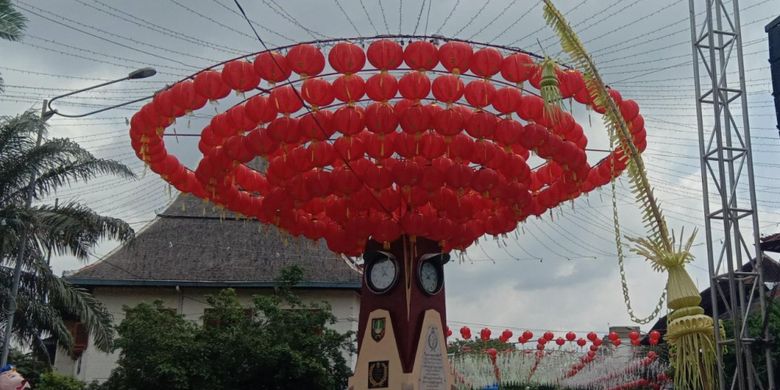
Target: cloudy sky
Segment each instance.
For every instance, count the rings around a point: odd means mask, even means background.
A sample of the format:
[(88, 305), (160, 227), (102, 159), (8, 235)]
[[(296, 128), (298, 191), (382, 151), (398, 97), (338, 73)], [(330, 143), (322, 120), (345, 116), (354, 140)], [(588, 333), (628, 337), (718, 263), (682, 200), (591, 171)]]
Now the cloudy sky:
[[(27, 34), (21, 43), (0, 42), (0, 71), (6, 83), (6, 93), (0, 96), (0, 115), (11, 115), (39, 107), (42, 99), (120, 76), (138, 67), (154, 66), (159, 74), (151, 79), (119, 84), (59, 103), (61, 112), (76, 113), (141, 97), (214, 63), (262, 49), (231, 0), (140, 0), (14, 0), (29, 19)], [(609, 325), (630, 325), (621, 290), (612, 219), (611, 191), (606, 187), (536, 220), (530, 220), (517, 231), (502, 239), (485, 238), (447, 268), (448, 315), (452, 326), (566, 330), (606, 330)], [(689, 12), (687, 2), (638, 0), (557, 0), (597, 62), (604, 78), (626, 97), (637, 100), (646, 119), (649, 145), (645, 156), (651, 179), (664, 206), (669, 224), (676, 229), (701, 229), (695, 246), (696, 260), (689, 268), (700, 289), (708, 286), (691, 58)], [(419, 0), (337, 0), (307, 1), (245, 0), (241, 3), (270, 47), (323, 38), (369, 36), (380, 34), (437, 34), (523, 48), (553, 55), (560, 52), (551, 30), (544, 26), (540, 3), (530, 1), (484, 0), (476, 1), (454, 0), (430, 2)], [(117, 159), (135, 169), (141, 179), (130, 182), (109, 178), (94, 181), (89, 187), (75, 186), (56, 194), (60, 201), (81, 200), (100, 212), (127, 220), (139, 230), (171, 201), (167, 185), (151, 173), (144, 174), (142, 163), (131, 153), (125, 121), (137, 106), (77, 120), (54, 117), (50, 122), (51, 135), (71, 137), (99, 156)], [(776, 0), (745, 0), (740, 3), (745, 59), (761, 235), (780, 231), (780, 179), (777, 175), (779, 142), (774, 125), (765, 25), (779, 13)], [(664, 286), (664, 278), (641, 259), (628, 255), (625, 266), (632, 305), (639, 316), (652, 312)], [(616, 185), (621, 221), (625, 235), (644, 234), (626, 180)], [(584, 127), (592, 148), (606, 148), (605, 134), (598, 117), (575, 106), (576, 118)], [(196, 138), (167, 139), (168, 147), (192, 168), (198, 157)], [(175, 127), (179, 133), (196, 133), (205, 125), (201, 118), (179, 120)], [(76, 269), (84, 264), (63, 256), (53, 261), (57, 271)], [(110, 251), (116, 244), (106, 243), (98, 248), (91, 262)], [(715, 245), (720, 245), (722, 227), (716, 226)], [(605, 155), (593, 151), (588, 158), (593, 163)], [(231, 105), (222, 103), (216, 110), (224, 110)], [(700, 22), (704, 9), (696, 9)]]

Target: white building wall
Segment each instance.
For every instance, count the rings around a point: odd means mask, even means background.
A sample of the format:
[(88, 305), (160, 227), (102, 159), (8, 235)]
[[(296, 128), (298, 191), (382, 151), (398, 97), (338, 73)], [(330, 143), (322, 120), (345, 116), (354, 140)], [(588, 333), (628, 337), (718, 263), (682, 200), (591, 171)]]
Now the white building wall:
[[(123, 306), (134, 306), (140, 303), (162, 300), (165, 306), (173, 308), (187, 319), (200, 323), (207, 304), (206, 295), (218, 293), (219, 289), (195, 288), (184, 287), (177, 289), (173, 287), (163, 288), (123, 287), (98, 287), (93, 290), (93, 295), (104, 304), (113, 316), (115, 325), (119, 324), (124, 318)], [(105, 353), (96, 349), (90, 337), (89, 345), (78, 360), (74, 361), (63, 350), (58, 350), (55, 358), (54, 367), (59, 372), (70, 375), (88, 383), (94, 380), (101, 382), (107, 380), (119, 357), (119, 351), (112, 353)], [(359, 294), (353, 290), (337, 290), (320, 289), (316, 290), (296, 290), (297, 294), (306, 302), (328, 302), (337, 321), (331, 328), (342, 333), (348, 331), (357, 332), (359, 309)], [(268, 289), (236, 289), (240, 302), (245, 306), (252, 306), (252, 296), (270, 293)], [(356, 355), (344, 353), (350, 367), (354, 368)]]

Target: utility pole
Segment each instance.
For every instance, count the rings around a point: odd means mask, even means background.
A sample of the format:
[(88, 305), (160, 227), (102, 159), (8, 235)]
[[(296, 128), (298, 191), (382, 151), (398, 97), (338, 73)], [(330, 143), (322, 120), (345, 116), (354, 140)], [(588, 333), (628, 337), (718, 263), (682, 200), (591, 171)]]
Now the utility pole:
[[(49, 100), (43, 100), (38, 131), (36, 139), (36, 148), (41, 146), (46, 121), (56, 114), (60, 116), (74, 118), (84, 117), (149, 99), (151, 96), (141, 98), (76, 115), (62, 114), (50, 106), (55, 100), (123, 81), (150, 77), (156, 74), (156, 70), (147, 67), (136, 70), (124, 77), (99, 84), (54, 97)], [(17, 297), (23, 264), (27, 253), (27, 247), (31, 232), (28, 227), (22, 231), (21, 237), (14, 267), (11, 290), (7, 304), (5, 330), (3, 335), (2, 352), (0, 359), (0, 367), (6, 366), (9, 353), (15, 313), (17, 308)], [(34, 185), (38, 175), (33, 173), (26, 189), (25, 210), (31, 207), (34, 194)]]
[[(760, 235), (754, 179), (751, 140), (745, 82), (738, 0), (732, 0), (731, 5), (721, 0), (689, 0), (694, 80), (695, 87), (706, 242), (717, 355), (717, 369), (720, 389), (752, 390), (757, 389), (775, 390), (770, 351), (765, 345), (770, 336), (766, 331), (755, 335), (749, 334), (747, 321), (750, 310), (757, 302), (761, 312), (765, 316), (766, 294), (762, 270), (763, 255), (759, 243)], [(723, 357), (726, 348), (735, 354), (736, 367), (729, 384), (726, 379)], [(765, 352), (767, 373), (760, 378), (753, 362), (753, 351)], [(724, 313), (733, 325), (733, 331), (721, 338), (720, 330)], [(706, 6), (706, 15), (701, 23), (696, 22), (697, 6)], [(725, 305), (726, 313), (719, 312), (721, 303)], [(744, 266), (754, 260), (749, 270)]]

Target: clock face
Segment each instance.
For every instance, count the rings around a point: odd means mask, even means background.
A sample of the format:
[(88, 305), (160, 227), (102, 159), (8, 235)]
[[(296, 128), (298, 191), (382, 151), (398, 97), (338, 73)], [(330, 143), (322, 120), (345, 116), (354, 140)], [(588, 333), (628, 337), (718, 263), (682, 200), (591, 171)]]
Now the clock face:
[(396, 262), (389, 258), (385, 257), (378, 260), (372, 264), (368, 273), (368, 282), (370, 288), (376, 293), (382, 293), (388, 290), (394, 283), (397, 276), (397, 267)]
[(440, 273), (437, 267), (433, 262), (429, 261), (424, 261), (421, 265), (419, 271), (419, 278), (420, 284), (424, 291), (429, 294), (434, 294), (439, 291), (441, 286)]

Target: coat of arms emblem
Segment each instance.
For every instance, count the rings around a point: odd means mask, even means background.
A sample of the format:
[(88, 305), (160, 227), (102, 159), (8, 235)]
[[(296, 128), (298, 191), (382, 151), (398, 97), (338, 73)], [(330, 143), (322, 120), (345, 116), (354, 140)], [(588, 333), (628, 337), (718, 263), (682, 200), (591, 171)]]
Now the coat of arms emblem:
[(371, 334), (373, 340), (378, 342), (384, 337), (385, 333), (385, 327), (386, 321), (384, 317), (380, 318), (376, 318), (372, 319)]

